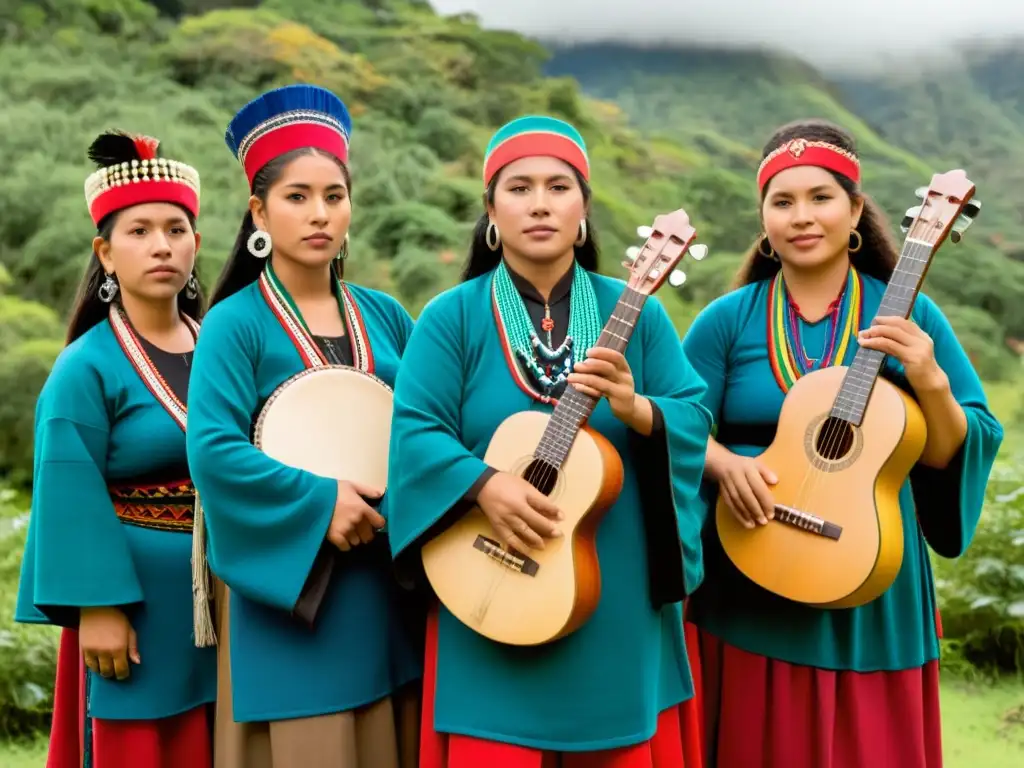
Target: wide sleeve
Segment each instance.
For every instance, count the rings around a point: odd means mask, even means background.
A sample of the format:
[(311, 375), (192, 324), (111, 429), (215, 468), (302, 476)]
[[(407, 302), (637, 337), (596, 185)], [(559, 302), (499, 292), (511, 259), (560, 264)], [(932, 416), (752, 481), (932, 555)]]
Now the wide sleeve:
[(395, 559), (422, 543), (421, 538), (450, 512), (487, 469), (487, 464), (464, 446), (461, 436), (461, 407), (465, 377), (465, 331), (456, 295), (445, 294), (426, 306), (417, 322), (405, 350), (396, 383), (389, 458), (388, 521), (390, 543)]
[(706, 386), (700, 400), (710, 413), (716, 426), (720, 422), (723, 399), (726, 387), (727, 357), (730, 346), (730, 334), (725, 322), (725, 314), (721, 310), (724, 301), (730, 297), (726, 296), (716, 301), (704, 308), (695, 318), (688, 329), (682, 341), (683, 352), (693, 369)]
[(208, 535), (208, 557), (212, 571), (232, 589), (244, 597), (291, 613), (294, 608), (327, 533), (337, 498), (337, 481), (286, 465), (267, 456), (250, 442), (250, 423), (258, 404), (256, 377), (259, 343), (253, 321), (214, 310), (204, 322), (196, 347), (190, 383), (187, 443), (190, 471), (203, 507)]
[(983, 508), (987, 483), (997, 454), (1003, 439), (1003, 428), (991, 412), (979, 377), (945, 316), (933, 301), (922, 295), (916, 304), (914, 315), (920, 326), (933, 340), (935, 360), (948, 377), (953, 396), (963, 409), (967, 423), (966, 437), (960, 450), (945, 469), (935, 469), (918, 464), (911, 474), (911, 482), (917, 514), (925, 539), (934, 551), (942, 557), (955, 558), (964, 553), (973, 539)]
[(111, 424), (100, 372), (77, 356), (57, 364), (40, 394), (35, 423), (33, 492), (25, 555), (23, 559), (16, 614), (18, 621), (37, 623), (42, 621), (77, 629), (81, 608), (114, 606), (126, 609), (143, 601), (144, 596), (126, 536), (112, 504), (105, 477)]
[(661, 303), (651, 298), (642, 316), (639, 338), (642, 344), (643, 368), (637, 391), (649, 399), (660, 416), (661, 428), (653, 431), (640, 450), (635, 439), (633, 454), (643, 494), (645, 522), (650, 560), (651, 595), (655, 606), (682, 600), (699, 586), (703, 578), (701, 535), (707, 510), (699, 496), (708, 439), (712, 424), (711, 414), (702, 402), (708, 388), (685, 355), (675, 330)]

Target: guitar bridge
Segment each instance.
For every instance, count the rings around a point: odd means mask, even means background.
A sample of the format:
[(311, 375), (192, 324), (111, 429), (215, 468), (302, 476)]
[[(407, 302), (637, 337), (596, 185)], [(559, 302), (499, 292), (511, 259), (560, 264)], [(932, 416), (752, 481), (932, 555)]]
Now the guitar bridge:
[(775, 504), (775, 520), (829, 539), (838, 540), (842, 531), (842, 527), (811, 514), (785, 505)]
[(501, 546), (499, 542), (479, 534), (473, 544), (474, 548), (481, 551), (493, 560), (514, 571), (530, 576), (535, 576), (539, 569), (539, 563), (515, 549), (507, 549)]

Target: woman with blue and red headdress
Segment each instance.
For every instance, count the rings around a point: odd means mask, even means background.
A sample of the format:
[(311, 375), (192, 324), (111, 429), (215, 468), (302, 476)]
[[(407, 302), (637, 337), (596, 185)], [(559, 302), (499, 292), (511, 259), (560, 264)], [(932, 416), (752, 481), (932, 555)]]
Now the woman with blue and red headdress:
[(557, 504), (516, 473), (497, 472), (482, 459), (497, 428), (509, 415), (532, 410), (548, 414), (569, 385), (598, 400), (587, 424), (613, 443), (624, 464), (623, 491), (603, 518), (596, 539), (602, 571), (602, 597), (593, 615), (573, 634), (536, 646), (501, 645), (472, 630), (442, 605), (430, 617), (427, 639), (421, 757), (422, 768), (540, 768), (557, 765), (591, 768), (700, 768), (698, 733), (688, 716), (694, 692), (682, 620), (682, 600), (702, 579), (699, 540), (703, 511), (696, 501), (711, 418), (699, 402), (704, 385), (688, 365), (666, 311), (655, 298), (644, 305), (626, 354), (595, 345), (625, 288), (625, 282), (597, 274), (597, 241), (591, 218), (590, 164), (583, 138), (574, 127), (553, 117), (531, 116), (513, 121), (494, 134), (483, 164), (486, 211), (477, 225), (462, 283), (437, 297), (424, 309), (406, 349), (396, 387), (389, 491), (391, 544), (400, 568), (417, 567), (421, 548), (477, 503), (504, 544), (524, 553), (559, 535)]
[(86, 201), (97, 234), (69, 325), (67, 345), (56, 360), (37, 401), (32, 507), (15, 617), (17, 621), (62, 625), (48, 768), (124, 768), (210, 767), (211, 706), (216, 696), (216, 649), (207, 646), (201, 622), (194, 633), (191, 566), (195, 494), (187, 461), (185, 430), (189, 404), (189, 372), (203, 302), (194, 264), (198, 247), (199, 175), (190, 165), (158, 156), (157, 139), (109, 132), (94, 140), (88, 155), (99, 167), (85, 182)]
[(851, 363), (859, 345), (888, 354), (883, 374), (916, 397), (927, 421), (927, 445), (899, 495), (905, 535), (901, 570), (890, 588), (874, 601), (851, 609), (823, 609), (784, 599), (748, 580), (724, 554), (711, 516), (705, 538), (706, 579), (691, 600), (689, 618), (699, 627), (709, 764), (723, 768), (877, 768), (937, 768), (942, 765), (938, 678), (939, 632), (928, 548), (946, 557), (960, 556), (970, 543), (981, 512), (988, 476), (1002, 439), (1002, 429), (988, 408), (980, 380), (937, 304), (920, 294), (910, 317), (875, 317), (898, 258), (881, 213), (860, 188), (861, 166), (852, 137), (836, 126), (820, 120), (782, 126), (767, 144), (757, 178), (764, 229), (738, 275), (739, 287), (705, 307), (683, 339), (686, 355), (708, 386), (703, 401), (714, 417), (718, 429), (707, 450), (705, 495), (712, 511), (719, 493), (746, 528), (772, 524), (774, 474), (755, 458), (772, 442), (785, 395), (803, 373)]
[(187, 447), (205, 512), (210, 569), (226, 586), (230, 597), (219, 600), (220, 686), (216, 746), (217, 768), (332, 768), (371, 765), (383, 768), (413, 768), (416, 760), (416, 736), (403, 739), (404, 723), (417, 724), (423, 623), (405, 611), (409, 603), (395, 582), (382, 517), (366, 500), (382, 491), (322, 476), (275, 460), (251, 443), (253, 420), (284, 381), (317, 365), (343, 364), (393, 383), (413, 323), (408, 313), (389, 295), (343, 281), (352, 211), (352, 184), (348, 168), (351, 121), (345, 105), (332, 92), (306, 84), (271, 90), (245, 105), (229, 124), (225, 140), (244, 168), (251, 195), (237, 243), (216, 287), (196, 350)]

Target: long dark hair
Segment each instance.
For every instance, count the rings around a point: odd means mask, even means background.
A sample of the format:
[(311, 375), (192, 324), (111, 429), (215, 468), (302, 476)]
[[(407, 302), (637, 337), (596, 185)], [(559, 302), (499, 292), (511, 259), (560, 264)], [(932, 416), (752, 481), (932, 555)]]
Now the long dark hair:
[[(79, 285), (67, 328), (66, 343), (69, 344), (109, 317), (109, 305), (99, 298), (99, 289), (106, 276), (98, 257), (94, 250)], [(134, 138), (125, 132), (114, 131), (98, 136), (89, 147), (88, 155), (98, 168), (109, 168), (122, 163), (140, 159)], [(201, 320), (204, 302), (201, 286), (196, 266), (192, 270), (195, 286), (198, 290), (195, 299), (187, 296), (187, 286), (180, 291), (177, 298), (179, 310), (198, 322)], [(109, 242), (119, 217), (128, 209), (113, 212), (100, 220), (97, 226), (97, 235)], [(194, 234), (196, 230), (196, 217), (189, 211), (178, 205), (184, 213)]]
[[(222, 271), (210, 301), (210, 308), (258, 279), (265, 266), (266, 259), (254, 256), (248, 249), (248, 240), (256, 229), (251, 210), (247, 210), (244, 216), (230, 256)], [(262, 167), (255, 175), (251, 187), (251, 194), (257, 197), (265, 204), (269, 190), (280, 178), (288, 164), (299, 157), (320, 154), (336, 162), (344, 176), (349, 196), (353, 193), (350, 174), (346, 165), (334, 155), (311, 147), (293, 150), (275, 158)], [(332, 268), (339, 279), (344, 279), (344, 259), (335, 259), (332, 263)]]
[[(499, 246), (498, 250), (492, 251), (486, 243), (486, 234), (489, 223), (489, 217), (486, 210), (475, 226), (468, 255), (461, 278), (464, 282), (489, 272), (499, 264), (503, 255), (503, 247)], [(600, 253), (596, 230), (588, 213), (586, 218), (587, 226), (587, 238), (582, 246), (574, 246), (575, 260), (584, 268), (592, 272), (597, 272)], [(573, 171), (581, 190), (585, 204), (589, 205), (592, 195), (590, 185), (574, 167)], [(486, 188), (485, 199), (488, 205), (494, 206), (496, 186), (501, 174), (499, 171), (492, 179)]]
[[(888, 229), (885, 216), (876, 203), (845, 176), (829, 171), (852, 201), (863, 200), (863, 211), (856, 229), (861, 236), (862, 244), (858, 252), (850, 254), (851, 262), (859, 271), (888, 283), (899, 257), (899, 250)], [(815, 119), (792, 122), (779, 128), (764, 147), (762, 159), (784, 143), (796, 138), (803, 138), (812, 141), (825, 141), (852, 153), (857, 154), (854, 138), (840, 127), (828, 121)], [(734, 279), (734, 288), (773, 277), (782, 267), (777, 259), (766, 257), (764, 253), (770, 253), (767, 238), (759, 236), (748, 251)], [(770, 181), (760, 197), (762, 203), (770, 185)]]

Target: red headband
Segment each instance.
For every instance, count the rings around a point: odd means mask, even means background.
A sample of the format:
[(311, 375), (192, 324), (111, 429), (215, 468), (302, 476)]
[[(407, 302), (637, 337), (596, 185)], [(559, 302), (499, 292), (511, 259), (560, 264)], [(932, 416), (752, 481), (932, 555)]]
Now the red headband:
[(781, 171), (798, 166), (814, 166), (824, 168), (839, 173), (856, 184), (860, 182), (860, 167), (858, 158), (852, 153), (824, 141), (811, 141), (801, 138), (797, 138), (785, 143), (770, 153), (762, 162), (758, 170), (757, 177), (758, 188), (762, 192), (769, 181)]

